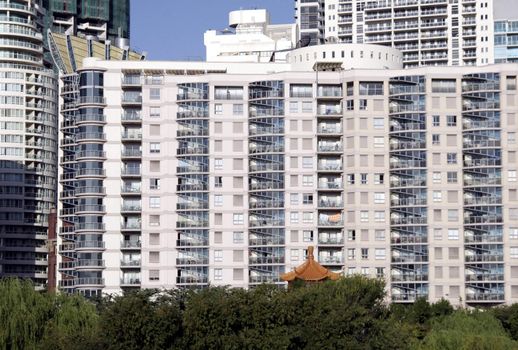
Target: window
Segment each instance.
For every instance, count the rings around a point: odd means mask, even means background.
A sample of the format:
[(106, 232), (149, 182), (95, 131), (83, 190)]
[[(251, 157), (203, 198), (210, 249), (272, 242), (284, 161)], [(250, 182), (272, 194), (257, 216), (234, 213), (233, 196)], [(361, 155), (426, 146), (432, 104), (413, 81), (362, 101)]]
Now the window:
[(347, 235), (348, 242), (349, 241), (355, 241), (356, 237), (356, 233), (355, 230), (348, 230)]
[(385, 239), (385, 230), (375, 230), (375, 240), (378, 241), (384, 241)]
[(160, 226), (160, 215), (150, 215), (149, 218), (149, 225), (152, 226)]
[(379, 95), (383, 95), (383, 82), (360, 82), (360, 95), (366, 95), (370, 96)]
[(313, 231), (308, 230), (304, 230), (306, 231), (303, 231), (303, 242), (313, 242)]
[(297, 113), (298, 111), (298, 102), (296, 101), (291, 101), (289, 105), (289, 109), (290, 113)]
[(299, 194), (297, 193), (294, 193), (290, 194), (290, 204), (293, 205), (298, 205), (299, 201)]
[(354, 185), (355, 183), (355, 175), (353, 174), (347, 174), (347, 183), (350, 185)]
[(516, 76), (507, 76), (506, 79), (507, 90), (516, 90), (517, 83), (516, 82)]
[(438, 115), (433, 115), (432, 118), (432, 126), (437, 127), (441, 126), (440, 125), (440, 116)]
[(233, 104), (233, 115), (240, 116), (244, 114), (243, 104)]
[(382, 173), (375, 173), (374, 176), (374, 183), (375, 185), (379, 185), (384, 183), (384, 174)]
[(156, 190), (160, 189), (160, 179), (158, 178), (151, 178), (150, 181), (150, 186), (149, 184), (150, 190)]
[(223, 251), (221, 250), (215, 250), (214, 253), (214, 262), (222, 262), (223, 260)]
[(313, 176), (311, 175), (303, 175), (303, 186), (305, 187), (309, 187), (313, 186)]
[(375, 259), (378, 260), (385, 260), (386, 258), (386, 249), (382, 248), (376, 248), (375, 251)]
[(451, 184), (453, 184), (458, 182), (457, 172), (447, 172), (447, 182)]
[(313, 110), (313, 104), (312, 102), (304, 101), (302, 103), (302, 112), (305, 113), (311, 113)]
[(215, 195), (214, 196), (214, 206), (222, 206), (223, 204), (223, 195), (219, 194)]
[(150, 100), (160, 100), (160, 88), (150, 88)]
[(432, 92), (435, 93), (455, 93), (456, 91), (456, 83), (455, 79), (432, 79)]
[(385, 202), (385, 193), (381, 192), (378, 192), (374, 193), (374, 203), (377, 204), (384, 204)]
[(356, 253), (355, 255), (356, 251), (355, 248), (349, 248), (348, 251), (348, 260), (354, 260), (356, 257)]
[(432, 179), (433, 183), (438, 184), (440, 184), (442, 180), (442, 177), (441, 172), (433, 172), (432, 177)]
[(448, 240), (458, 240), (459, 238), (459, 233), (458, 229), (448, 229)]
[(214, 269), (214, 279), (217, 280), (222, 280), (223, 278), (223, 270), (221, 269)]
[(507, 140), (508, 144), (515, 144), (516, 142), (516, 133), (514, 132), (508, 132), (507, 135)]
[(291, 249), (290, 252), (290, 257), (291, 261), (298, 261), (299, 259), (299, 249)]
[(367, 110), (368, 103), (366, 99), (360, 99), (359, 102), (359, 109), (362, 110)]
[(434, 231), (434, 239), (437, 240), (442, 240), (442, 229), (438, 228), (435, 228)]
[(244, 223), (244, 214), (233, 214), (233, 224), (236, 225), (243, 225)]
[(233, 232), (233, 243), (236, 244), (242, 244), (244, 241), (244, 233), (240, 231), (235, 231), (237, 232)]
[[(158, 233), (150, 233), (149, 236), (149, 244), (152, 245), (159, 245), (160, 243), (160, 234)], [(139, 245), (140, 245), (140, 240), (139, 243), (138, 241)]]
[(457, 116), (455, 115), (448, 115), (447, 118), (447, 126), (452, 127), (456, 126), (457, 124)]
[(222, 186), (222, 177), (220, 176), (216, 176), (215, 179), (215, 187), (217, 188), (221, 188)]
[(214, 107), (214, 112), (216, 115), (220, 115), (223, 114), (223, 105), (221, 104), (215, 104)]
[(303, 168), (307, 168), (311, 169), (313, 166), (313, 158), (311, 157), (303, 157), (302, 160), (302, 164)]
[(509, 235), (510, 239), (518, 239), (518, 228), (510, 228), (509, 231)]
[(160, 197), (150, 197), (149, 200), (149, 207), (152, 208), (160, 208)]
[(313, 212), (303, 212), (303, 223), (309, 223), (309, 224), (313, 223)]
[(304, 193), (303, 196), (303, 204), (305, 205), (309, 205), (313, 204), (313, 194), (311, 193)]
[(295, 224), (299, 222), (299, 216), (298, 212), (291, 212), (290, 215), (290, 222), (291, 224)]
[(383, 148), (384, 146), (384, 138), (382, 137), (374, 137), (374, 147), (377, 148)]
[(458, 220), (458, 210), (456, 209), (448, 209), (448, 221), (451, 222), (457, 222)]
[(149, 270), (149, 281), (159, 281), (159, 270)]
[(447, 153), (447, 163), (450, 164), (457, 164), (457, 153)]
[(364, 260), (368, 259), (369, 251), (369, 249), (367, 248), (361, 248), (361, 259)]
[(508, 181), (511, 182), (516, 182), (517, 180), (517, 171), (515, 170), (508, 170)]
[(360, 211), (360, 222), (368, 222), (369, 220), (369, 215), (368, 211)]
[[(150, 107), (150, 117), (152, 118), (156, 118), (160, 117), (160, 107)], [(133, 117), (133, 115), (130, 116)]]
[(360, 174), (361, 178), (361, 184), (366, 184), (368, 183), (367, 176), (369, 174), (365, 173), (361, 173), (363, 174)]
[(518, 258), (518, 247), (510, 247), (510, 257), (513, 258)]
[(149, 252), (149, 262), (152, 263), (159, 263), (160, 261), (160, 252)]
[(374, 214), (374, 218), (375, 222), (381, 222), (379, 223), (385, 222), (385, 212), (383, 211), (375, 211)]
[(347, 100), (346, 103), (346, 110), (350, 111), (354, 110), (354, 100)]
[(442, 192), (440, 191), (433, 191), (433, 201), (436, 202), (441, 202), (442, 200)]
[(154, 154), (160, 153), (160, 143), (158, 142), (154, 142), (150, 143), (150, 153), (156, 153)]
[(223, 168), (223, 159), (219, 158), (216, 158), (214, 161), (214, 169), (217, 170), (222, 170)]
[(374, 118), (373, 121), (373, 125), (374, 129), (384, 129), (384, 119), (382, 118)]

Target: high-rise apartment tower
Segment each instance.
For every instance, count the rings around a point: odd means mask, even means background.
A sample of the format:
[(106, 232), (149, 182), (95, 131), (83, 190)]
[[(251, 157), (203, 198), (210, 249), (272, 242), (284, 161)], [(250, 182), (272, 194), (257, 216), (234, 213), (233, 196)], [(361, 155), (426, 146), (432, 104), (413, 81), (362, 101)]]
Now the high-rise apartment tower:
[(34, 279), (37, 288), (44, 288), (47, 278), (47, 229), (50, 210), (56, 205), (57, 167), (57, 78), (50, 68), (50, 63), (44, 61), (43, 28), (44, 10), (40, 0), (8, 0), (0, 2), (0, 105), (0, 277), (14, 276)]

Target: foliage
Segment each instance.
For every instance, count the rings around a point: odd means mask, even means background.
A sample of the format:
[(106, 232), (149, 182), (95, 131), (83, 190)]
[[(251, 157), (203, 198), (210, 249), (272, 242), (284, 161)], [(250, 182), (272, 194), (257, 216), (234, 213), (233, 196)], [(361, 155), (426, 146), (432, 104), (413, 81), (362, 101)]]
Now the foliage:
[(518, 349), (518, 304), (484, 311), (455, 310), (445, 299), (432, 304), (421, 298), (412, 304), (387, 304), (383, 281), (354, 275), (333, 282), (301, 285), (288, 290), (271, 285), (262, 285), (249, 290), (214, 287), (198, 290), (146, 290), (103, 298), (99, 300), (88, 300), (78, 295), (52, 294), (36, 292), (30, 282), (13, 279), (0, 280), (0, 349), (55, 349), (59, 350), (114, 349), (287, 349), (419, 349), (424, 350), (447, 349)]
[(489, 313), (476, 311), (471, 313), (466, 311), (459, 311), (441, 319), (435, 321), (430, 332), (425, 338), (420, 349), (427, 350), (467, 350), (518, 349), (518, 343), (512, 340), (506, 335), (505, 331), (499, 321)]

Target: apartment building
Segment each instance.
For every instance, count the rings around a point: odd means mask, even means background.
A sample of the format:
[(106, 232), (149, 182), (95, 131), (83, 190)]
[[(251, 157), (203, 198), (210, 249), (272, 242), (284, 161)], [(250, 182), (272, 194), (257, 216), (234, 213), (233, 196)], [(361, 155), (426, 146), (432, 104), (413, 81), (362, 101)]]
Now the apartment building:
[(109, 41), (114, 45), (121, 48), (129, 46), (130, 30), (130, 0), (44, 0), (44, 6), (47, 10), (46, 23), (46, 28), (54, 33), (64, 34), (82, 37), (93, 37), (102, 42)]
[(516, 62), (518, 61), (518, 9), (512, 0), (501, 0), (495, 1), (494, 8), (494, 29), (495, 35), (494, 39), (495, 47), (495, 63)]
[[(67, 135), (81, 145), (76, 170), (60, 169), (78, 183), (66, 205), (71, 210), (67, 220), (59, 220), (60, 238), (68, 244), (60, 259), (60, 287), (65, 291), (94, 295), (138, 288), (165, 288), (222, 285), (252, 287), (264, 282), (282, 284), (278, 276), (303, 262), (308, 245), (315, 245), (317, 261), (335, 272), (385, 278), (390, 298), (396, 302), (410, 302), (423, 295), (433, 302), (444, 297), (454, 304), (474, 306), (516, 302), (518, 295), (518, 207), (516, 125), (517, 102), (516, 65), (403, 69), (403, 53), (390, 47), (362, 44), (328, 44), (292, 50), (285, 62), (253, 63), (110, 61), (86, 58), (78, 71), (81, 96), (76, 123), (82, 124)], [(60, 198), (60, 210), (67, 199)]]
[(20, 277), (32, 279), (38, 289), (44, 288), (47, 278), (47, 228), (50, 210), (56, 206), (57, 148), (57, 77), (43, 57), (43, 39), (42, 34), (44, 10), (40, 1), (26, 0), (11, 0), (0, 2), (0, 84), (0, 277)]
[[(450, 1), (442, 0), (295, 0), (297, 22), (301, 41), (313, 45), (329, 42), (352, 43), (368, 43), (395, 47), (403, 52), (405, 67), (455, 65), (455, 66), (491, 64), (495, 62), (494, 29), (495, 10), (498, 16), (508, 0), (489, 0), (485, 1), (469, 0)], [(518, 15), (508, 14), (507, 19), (518, 19)], [(509, 1), (507, 9), (515, 8)]]

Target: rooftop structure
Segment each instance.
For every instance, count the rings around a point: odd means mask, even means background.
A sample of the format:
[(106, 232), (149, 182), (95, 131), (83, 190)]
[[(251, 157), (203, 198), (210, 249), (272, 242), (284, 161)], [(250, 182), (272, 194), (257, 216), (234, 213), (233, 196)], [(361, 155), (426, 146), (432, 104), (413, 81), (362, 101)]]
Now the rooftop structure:
[(238, 10), (229, 13), (229, 25), (232, 29), (226, 29), (222, 31), (210, 30), (205, 33), (204, 38), (206, 49), (206, 60), (209, 62), (269, 62), (272, 58), (275, 52), (277, 52), (277, 62), (286, 56), (286, 51), (295, 48), (296, 40), (296, 28), (295, 24), (282, 24), (274, 25), (270, 23), (269, 13), (265, 10)]

